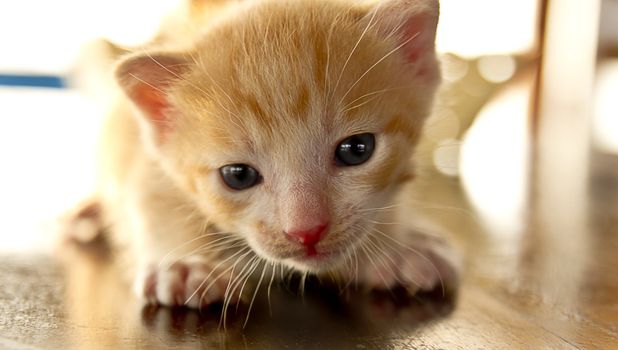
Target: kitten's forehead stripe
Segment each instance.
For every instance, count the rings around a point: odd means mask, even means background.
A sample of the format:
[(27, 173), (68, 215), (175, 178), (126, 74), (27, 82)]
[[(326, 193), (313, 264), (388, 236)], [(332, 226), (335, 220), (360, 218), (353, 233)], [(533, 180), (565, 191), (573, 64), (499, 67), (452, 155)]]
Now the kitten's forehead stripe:
[(314, 80), (317, 88), (323, 91), (327, 88), (325, 87), (328, 72), (326, 71), (328, 62), (328, 44), (325, 37), (323, 33), (316, 33), (314, 40), (314, 57), (315, 61), (314, 66)]
[(291, 117), (297, 118), (301, 120), (306, 121), (309, 113), (310, 95), (309, 89), (306, 85), (302, 85), (298, 93), (298, 96), (294, 104), (291, 108), (293, 112)]
[(257, 98), (253, 95), (247, 95), (243, 97), (243, 99), (252, 114), (250, 116), (256, 117), (259, 124), (266, 128), (272, 128), (272, 115), (270, 115), (262, 108), (260, 103)]
[(385, 126), (384, 131), (387, 134), (394, 134), (401, 133), (406, 137), (411, 140), (415, 140), (417, 136), (418, 132), (416, 127), (410, 124), (410, 122), (401, 115), (394, 115), (391, 119)]

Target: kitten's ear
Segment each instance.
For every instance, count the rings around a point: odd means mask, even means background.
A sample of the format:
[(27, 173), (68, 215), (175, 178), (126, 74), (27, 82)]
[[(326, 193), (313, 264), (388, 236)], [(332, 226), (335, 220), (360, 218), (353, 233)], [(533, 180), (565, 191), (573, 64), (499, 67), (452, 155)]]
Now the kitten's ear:
[(439, 80), (439, 68), (436, 60), (435, 47), (436, 32), (439, 15), (439, 5), (438, 0), (382, 0), (373, 6), (363, 20), (370, 26), (375, 26), (380, 34), (386, 37), (395, 37), (400, 48), (398, 49), (405, 57), (407, 61), (413, 65), (416, 75), (427, 80)]
[(182, 74), (187, 71), (189, 65), (187, 59), (180, 55), (164, 54), (150, 55), (146, 54), (133, 56), (126, 59), (117, 66), (115, 74), (119, 84), (126, 94), (143, 113), (147, 120), (152, 126), (158, 137), (162, 137), (171, 128), (173, 115), (168, 98), (168, 92), (175, 82), (181, 79)]

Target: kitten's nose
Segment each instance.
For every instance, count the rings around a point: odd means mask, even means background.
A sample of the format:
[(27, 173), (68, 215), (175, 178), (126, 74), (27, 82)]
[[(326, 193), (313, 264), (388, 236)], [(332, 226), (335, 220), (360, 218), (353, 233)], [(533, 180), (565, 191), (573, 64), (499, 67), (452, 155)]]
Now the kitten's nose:
[(328, 226), (328, 222), (326, 222), (309, 229), (295, 229), (284, 232), (289, 238), (298, 242), (306, 246), (315, 246), (322, 238)]

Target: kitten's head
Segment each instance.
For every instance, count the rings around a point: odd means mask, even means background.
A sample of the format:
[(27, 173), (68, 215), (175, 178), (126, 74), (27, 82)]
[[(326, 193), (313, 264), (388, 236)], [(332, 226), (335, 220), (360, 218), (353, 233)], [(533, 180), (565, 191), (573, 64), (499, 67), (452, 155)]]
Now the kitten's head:
[(334, 1), (299, 0), (256, 2), (221, 21), (202, 35), (191, 52), (145, 54), (132, 56), (121, 63), (117, 73), (121, 86), (140, 110), (147, 142), (180, 187), (192, 196), (207, 216), (222, 229), (242, 235), (259, 255), (304, 270), (318, 271), (331, 268), (359, 246), (371, 232), (377, 207), (386, 206), (395, 189), (412, 177), (409, 159), (424, 120), (429, 111), (439, 78), (434, 43), (438, 14), (437, 0), (385, 0), (373, 5), (352, 5)]

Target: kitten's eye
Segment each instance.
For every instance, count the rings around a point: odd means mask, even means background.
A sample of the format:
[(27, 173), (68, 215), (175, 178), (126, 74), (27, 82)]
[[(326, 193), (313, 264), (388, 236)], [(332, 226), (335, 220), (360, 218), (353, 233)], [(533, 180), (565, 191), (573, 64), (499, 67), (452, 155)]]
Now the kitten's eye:
[(335, 154), (335, 159), (338, 166), (352, 166), (359, 165), (367, 161), (373, 153), (375, 145), (375, 138), (373, 134), (369, 133), (364, 133), (351, 136), (343, 140), (337, 147)]
[(250, 166), (245, 164), (230, 164), (232, 165), (227, 165), (220, 168), (220, 173), (221, 177), (228, 187), (235, 190), (242, 190), (247, 189), (256, 185), (262, 180), (261, 176), (257, 170)]

